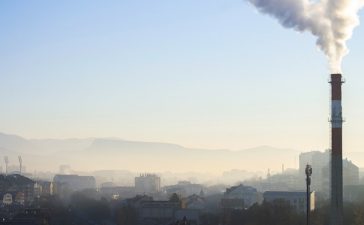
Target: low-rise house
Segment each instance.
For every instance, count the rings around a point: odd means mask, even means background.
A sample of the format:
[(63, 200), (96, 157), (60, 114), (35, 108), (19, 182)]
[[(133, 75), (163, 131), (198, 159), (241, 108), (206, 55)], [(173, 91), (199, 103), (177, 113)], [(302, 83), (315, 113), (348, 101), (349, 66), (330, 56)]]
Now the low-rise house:
[(258, 204), (262, 202), (262, 198), (260, 193), (254, 188), (249, 186), (245, 186), (241, 184), (240, 185), (227, 188), (222, 199), (221, 200), (221, 207), (225, 209), (245, 209), (250, 207), (253, 205), (258, 203)]
[(206, 208), (206, 203), (204, 197), (202, 197), (199, 195), (193, 194), (195, 195), (188, 196), (187, 198), (183, 199), (183, 203), (186, 209), (203, 210)]
[(203, 194), (204, 186), (200, 184), (195, 184), (188, 181), (181, 181), (174, 185), (167, 186), (164, 188), (168, 196), (174, 193), (178, 194), (179, 196), (186, 197), (192, 195), (196, 195), (202, 192)]
[(53, 182), (38, 180), (40, 181), (36, 181), (35, 186), (35, 197), (48, 196), (53, 195)]
[(28, 178), (18, 174), (14, 174), (10, 175), (0, 175), (0, 191), (2, 203), (7, 205), (16, 203), (19, 204), (23, 204), (27, 205), (32, 203), (34, 199), (34, 186), (35, 182), (32, 180)]

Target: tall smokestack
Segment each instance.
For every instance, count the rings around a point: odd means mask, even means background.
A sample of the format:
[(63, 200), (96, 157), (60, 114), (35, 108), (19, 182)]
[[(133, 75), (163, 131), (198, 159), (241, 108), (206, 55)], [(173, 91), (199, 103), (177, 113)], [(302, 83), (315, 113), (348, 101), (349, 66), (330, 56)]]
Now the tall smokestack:
[(331, 136), (331, 225), (343, 225), (343, 182), (342, 159), (342, 125), (343, 121), (342, 116), (342, 110), (341, 97), (342, 99), (341, 86), (343, 82), (341, 74), (331, 74), (331, 127), (332, 131)]

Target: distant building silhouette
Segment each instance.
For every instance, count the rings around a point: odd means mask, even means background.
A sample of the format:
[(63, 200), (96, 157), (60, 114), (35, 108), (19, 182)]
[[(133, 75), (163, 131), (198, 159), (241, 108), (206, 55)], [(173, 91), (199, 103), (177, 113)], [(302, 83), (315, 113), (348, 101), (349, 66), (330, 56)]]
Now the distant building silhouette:
[[(306, 197), (306, 192), (304, 191), (293, 192), (283, 191), (266, 191), (268, 192), (264, 192), (263, 196), (265, 202), (276, 202), (283, 201), (290, 204), (297, 212), (303, 213), (307, 211), (306, 204), (307, 204)], [(310, 196), (311, 210), (315, 210), (315, 192), (311, 192)]]
[(205, 198), (199, 195), (194, 194), (192, 195), (187, 197), (183, 199), (183, 203), (184, 207), (188, 209), (203, 210), (207, 207), (206, 206)]
[(245, 186), (241, 184), (240, 185), (227, 188), (221, 201), (221, 207), (227, 209), (243, 209), (248, 208), (255, 204), (256, 203), (260, 203), (262, 202), (262, 198), (260, 193), (254, 188), (249, 186)]
[(345, 185), (343, 189), (343, 197), (344, 201), (349, 202), (364, 202), (364, 185)]
[(62, 197), (69, 197), (69, 195), (76, 191), (80, 191), (86, 189), (96, 189), (96, 181), (94, 177), (93, 176), (89, 176), (67, 175), (55, 175), (53, 181), (53, 192), (58, 195)]
[(325, 190), (327, 189), (329, 184), (326, 183), (330, 181), (328, 180), (330, 176), (326, 175), (324, 169), (329, 166), (330, 160), (330, 152), (331, 151), (327, 150), (325, 152), (315, 151), (308, 152), (302, 153), (299, 156), (299, 174), (301, 178), (302, 185), (304, 185), (304, 183), (305, 169), (307, 164), (311, 165), (313, 170), (312, 177), (312, 185), (311, 183), (312, 190), (316, 190), (320, 191)]
[[(311, 165), (313, 170), (312, 177), (312, 189), (318, 191), (324, 192), (325, 193), (329, 193), (330, 183), (330, 172), (329, 168), (330, 164), (330, 150), (326, 150), (325, 152), (315, 151), (308, 152), (300, 154), (299, 159), (300, 160), (299, 165), (299, 175), (301, 176), (300, 180), (303, 186), (304, 178), (304, 170), (307, 164)], [(344, 185), (355, 185), (359, 184), (359, 168), (353, 163), (347, 159), (343, 159), (343, 181)]]
[(168, 195), (170, 196), (171, 194), (176, 193), (181, 196), (184, 197), (185, 197), (196, 194), (203, 193), (203, 189), (204, 189), (203, 185), (199, 184), (194, 184), (188, 181), (179, 181), (178, 184), (164, 187), (165, 190), (167, 194)]
[(135, 188), (136, 187), (124, 186), (112, 186), (110, 187), (106, 186), (100, 188), (100, 192), (102, 195), (104, 197), (108, 199), (125, 199), (134, 197), (136, 195)]
[(38, 180), (35, 184), (35, 194), (34, 194), (36, 197), (47, 196), (53, 195), (53, 182), (48, 181)]
[(142, 194), (152, 194), (160, 192), (161, 188), (161, 182), (160, 177), (154, 174), (141, 174), (140, 176), (135, 178), (135, 189), (137, 193)]
[(0, 193), (1, 203), (7, 205), (15, 204), (28, 205), (32, 203), (34, 199), (34, 181), (26, 177), (22, 176), (18, 174), (13, 174), (11, 175), (0, 175)]

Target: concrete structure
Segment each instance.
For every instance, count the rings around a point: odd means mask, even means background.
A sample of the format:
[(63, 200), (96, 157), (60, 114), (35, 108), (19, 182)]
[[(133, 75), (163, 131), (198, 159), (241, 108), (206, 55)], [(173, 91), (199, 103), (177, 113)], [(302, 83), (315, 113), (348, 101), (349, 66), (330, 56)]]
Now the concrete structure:
[(153, 201), (153, 197), (145, 195), (137, 195), (132, 198), (127, 199), (125, 200), (125, 204), (132, 207), (136, 209), (140, 208), (143, 203), (144, 202), (148, 202)]
[(343, 83), (341, 74), (331, 74), (331, 135), (331, 196), (331, 210), (330, 217), (331, 215), (330, 225), (343, 225), (343, 184), (342, 149), (342, 125), (343, 121), (342, 116), (342, 107), (341, 100), (342, 96), (341, 89), (342, 83)]
[(161, 186), (160, 177), (154, 174), (141, 174), (140, 176), (135, 178), (135, 189), (137, 193), (142, 194), (152, 194), (160, 192), (161, 188)]
[(15, 203), (22, 205), (26, 204), (25, 203), (25, 196), (23, 192), (18, 192), (17, 194), (16, 192), (15, 199)]
[(74, 192), (83, 190), (88, 189), (96, 189), (96, 182), (94, 177), (92, 176), (88, 176), (68, 175), (55, 175), (53, 181), (53, 193), (58, 195), (62, 198), (67, 198)]
[[(302, 213), (306, 213), (306, 203), (307, 205), (306, 196), (307, 198), (306, 193), (305, 191), (293, 192), (273, 191), (266, 191), (268, 192), (264, 192), (263, 197), (264, 197), (264, 201), (269, 202), (273, 202), (278, 200), (282, 200), (285, 201), (291, 205), (297, 212)], [(315, 208), (315, 192), (311, 192), (310, 195), (310, 208), (312, 212)]]
[(53, 195), (53, 182), (38, 180), (40, 181), (36, 181), (35, 186), (35, 195), (36, 197), (47, 196)]
[(12, 164), (10, 165), (9, 163), (8, 168), (8, 174), (15, 174), (24, 175), (26, 172), (26, 167), (22, 165), (22, 168), (20, 172), (20, 166), (18, 165)]
[(358, 185), (359, 183), (359, 167), (352, 163), (353, 162), (347, 159), (344, 159), (343, 162), (343, 184), (346, 185)]
[(3, 201), (4, 203), (4, 195), (5, 197), (5, 202), (9, 202), (8, 200), (10, 199), (9, 195), (11, 195), (12, 201), (12, 203), (16, 203), (28, 205), (32, 203), (34, 199), (34, 186), (35, 182), (32, 180), (26, 177), (22, 176), (18, 174), (15, 174), (11, 175), (7, 175), (9, 176), (1, 175), (0, 176), (0, 197)]
[(344, 201), (349, 202), (364, 202), (364, 185), (346, 185), (348, 186), (344, 186), (344, 190), (343, 195)]
[(13, 199), (12, 194), (8, 193), (7, 193), (3, 195), (3, 199), (2, 203), (5, 205), (11, 205), (13, 203)]
[(186, 197), (188, 198), (183, 199), (183, 205), (188, 209), (200, 210), (204, 210), (206, 207), (206, 203), (204, 197), (203, 197), (199, 195), (193, 194), (193, 195)]
[(122, 186), (115, 186), (111, 187), (101, 187), (100, 189), (100, 193), (101, 193), (103, 197), (105, 197), (109, 199), (125, 199), (134, 197), (136, 195), (135, 188), (136, 187)]
[(69, 188), (74, 191), (77, 191), (85, 189), (96, 189), (96, 182), (94, 177), (92, 176), (88, 176), (70, 175), (55, 175), (53, 181), (56, 184), (66, 184), (68, 187)]
[(72, 169), (71, 169), (70, 165), (60, 165), (59, 168), (59, 174), (66, 175), (68, 175), (72, 173)]
[(314, 172), (312, 175), (312, 188), (313, 190), (324, 191), (328, 191), (327, 186), (327, 185), (325, 181), (325, 178), (327, 182), (329, 181), (329, 177), (325, 173), (324, 169), (329, 165), (330, 161), (330, 150), (326, 150), (325, 152), (315, 151), (308, 152), (302, 153), (299, 156), (299, 174), (301, 182), (304, 182), (305, 170), (305, 168), (307, 164), (311, 165)]
[(282, 174), (277, 174), (271, 175), (264, 181), (260, 183), (262, 185), (258, 186), (254, 185), (251, 186), (257, 187), (258, 190), (263, 192), (265, 191), (278, 190), (282, 191), (283, 190), (287, 191), (300, 189), (304, 185), (301, 177), (300, 176), (299, 177), (297, 172), (291, 174), (286, 172)]
[[(308, 164), (312, 165), (313, 170), (312, 179), (312, 190), (319, 191), (324, 193), (325, 197), (329, 198), (331, 196), (325, 194), (330, 192), (331, 177), (330, 175), (331, 171), (330, 162), (331, 150), (326, 150), (325, 152), (315, 151), (301, 153), (299, 157), (300, 162), (299, 173), (300, 177), (300, 181), (299, 186), (302, 186), (304, 181), (304, 167)], [(348, 159), (342, 159), (343, 179), (343, 185), (355, 185), (359, 184), (359, 168)]]
[(17, 205), (25, 205), (25, 196), (23, 192), (10, 192), (6, 193), (0, 193), (1, 203), (2, 205), (9, 206), (14, 204)]
[(106, 188), (115, 187), (115, 184), (112, 182), (103, 182), (105, 183), (101, 183), (100, 188)]
[(185, 197), (196, 194), (196, 195), (200, 193), (204, 189), (203, 185), (199, 184), (194, 184), (188, 181), (179, 181), (178, 184), (174, 185), (167, 186), (164, 188), (168, 196), (172, 195), (174, 193), (178, 194), (180, 196)]
[(243, 209), (251, 207), (253, 204), (262, 202), (262, 199), (260, 193), (258, 193), (256, 189), (252, 187), (240, 184), (240, 185), (227, 188), (221, 201), (221, 207), (226, 209), (230, 208), (231, 209)]

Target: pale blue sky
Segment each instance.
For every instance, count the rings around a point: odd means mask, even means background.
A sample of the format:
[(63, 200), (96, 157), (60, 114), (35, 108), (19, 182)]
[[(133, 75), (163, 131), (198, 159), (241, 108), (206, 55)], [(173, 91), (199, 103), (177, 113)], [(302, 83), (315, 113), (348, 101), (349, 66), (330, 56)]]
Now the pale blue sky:
[[(24, 136), (28, 138), (117, 137), (125, 139), (176, 143), (189, 147), (238, 149), (264, 145), (292, 148), (304, 151), (327, 148), (329, 144), (329, 98), (328, 71), (325, 56), (315, 47), (315, 39), (309, 34), (302, 34), (282, 28), (274, 19), (260, 14), (243, 0), (196, 0), (174, 1), (169, 0), (77, 1), (19, 1), (0, 1), (0, 131)], [(363, 133), (364, 129), (364, 79), (363, 74), (364, 40), (364, 27), (358, 27), (349, 43), (350, 53), (344, 60), (343, 69), (347, 82), (344, 86), (344, 114), (346, 118), (344, 138), (345, 151), (364, 151)]]

